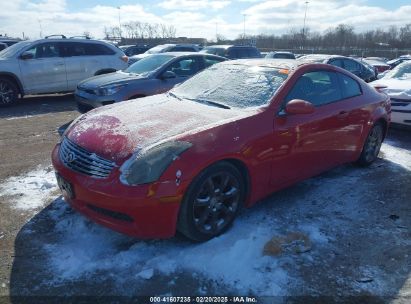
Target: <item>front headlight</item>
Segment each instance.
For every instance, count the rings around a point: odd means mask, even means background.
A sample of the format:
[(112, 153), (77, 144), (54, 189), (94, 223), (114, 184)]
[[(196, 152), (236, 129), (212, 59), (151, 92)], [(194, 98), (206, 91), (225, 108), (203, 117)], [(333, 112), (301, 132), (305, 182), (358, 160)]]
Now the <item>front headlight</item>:
[(106, 86), (99, 88), (96, 90), (96, 94), (102, 96), (107, 96), (112, 95), (116, 93), (125, 87), (128, 84), (117, 84), (119, 85), (114, 85)]
[(178, 158), (180, 154), (189, 149), (192, 145), (191, 143), (182, 141), (173, 141), (171, 142), (167, 142), (151, 148), (146, 151), (141, 151), (125, 162), (120, 168), (121, 175), (120, 176), (120, 181), (126, 185), (137, 185), (150, 183), (156, 181), (174, 160)]

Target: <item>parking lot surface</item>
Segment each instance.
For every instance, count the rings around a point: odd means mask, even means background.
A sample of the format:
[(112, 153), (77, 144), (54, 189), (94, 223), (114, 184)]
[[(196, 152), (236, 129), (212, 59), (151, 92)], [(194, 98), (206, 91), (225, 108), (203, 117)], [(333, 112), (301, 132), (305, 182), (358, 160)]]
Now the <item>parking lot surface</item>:
[(0, 109), (0, 250), (0, 298), (2, 302), (20, 303), (33, 300), (32, 296), (42, 296), (44, 300), (56, 300), (55, 296), (98, 296), (101, 301), (111, 301), (113, 296), (129, 297), (139, 295), (154, 296), (233, 295), (258, 295), (260, 302), (297, 303), (337, 300), (353, 303), (410, 303), (411, 297), (411, 131), (391, 129), (384, 144), (378, 161), (368, 168), (359, 168), (352, 165), (342, 166), (272, 195), (251, 209), (243, 210), (231, 229), (224, 235), (202, 244), (189, 242), (180, 236), (167, 240), (142, 241), (119, 234), (91, 222), (71, 209), (59, 195), (50, 161), (51, 150), (59, 139), (58, 128), (78, 116), (72, 94), (24, 98), (23, 102), (13, 107)]

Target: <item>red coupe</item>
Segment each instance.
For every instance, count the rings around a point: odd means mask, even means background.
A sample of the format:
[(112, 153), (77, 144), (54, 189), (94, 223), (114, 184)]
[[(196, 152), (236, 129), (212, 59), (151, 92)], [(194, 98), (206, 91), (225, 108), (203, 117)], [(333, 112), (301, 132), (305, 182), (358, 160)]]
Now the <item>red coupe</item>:
[(142, 238), (165, 238), (173, 236), (178, 230), (192, 240), (203, 241), (221, 234), (229, 227), (241, 207), (248, 207), (275, 191), (344, 163), (355, 162), (361, 165), (369, 165), (376, 159), (390, 121), (390, 101), (387, 95), (380, 93), (352, 74), (340, 68), (323, 64), (305, 64), (290, 60), (231, 60), (217, 64), (191, 78), (168, 93), (125, 102), (97, 109), (81, 116), (71, 124), (51, 154), (59, 185), (66, 200), (77, 210), (94, 221), (118, 231)]

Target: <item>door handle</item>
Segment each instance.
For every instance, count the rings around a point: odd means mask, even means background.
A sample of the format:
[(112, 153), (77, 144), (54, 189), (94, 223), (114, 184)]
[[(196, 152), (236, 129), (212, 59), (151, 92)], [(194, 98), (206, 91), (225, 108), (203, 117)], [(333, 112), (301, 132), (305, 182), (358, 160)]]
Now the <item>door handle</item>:
[(55, 63), (55, 66), (62, 66), (65, 64), (61, 62), (59, 63)]

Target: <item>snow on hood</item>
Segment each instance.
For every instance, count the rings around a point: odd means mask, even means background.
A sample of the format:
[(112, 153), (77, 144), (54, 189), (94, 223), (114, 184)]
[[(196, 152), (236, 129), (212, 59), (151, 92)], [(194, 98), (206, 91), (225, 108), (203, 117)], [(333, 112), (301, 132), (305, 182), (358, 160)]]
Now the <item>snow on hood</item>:
[(373, 82), (374, 85), (382, 85), (387, 86), (387, 88), (382, 90), (386, 93), (391, 97), (393, 98), (404, 99), (411, 99), (411, 79), (397, 79), (391, 78), (385, 79), (383, 78), (376, 82)]
[(107, 159), (122, 162), (138, 149), (146, 147), (178, 135), (183, 136), (184, 133), (192, 133), (224, 122), (245, 113), (244, 111), (231, 109), (224, 109), (186, 100), (180, 100), (165, 94), (161, 94), (140, 99), (123, 102), (94, 110), (84, 115), (75, 123), (71, 126), (66, 135), (69, 139), (91, 152), (95, 153)]

